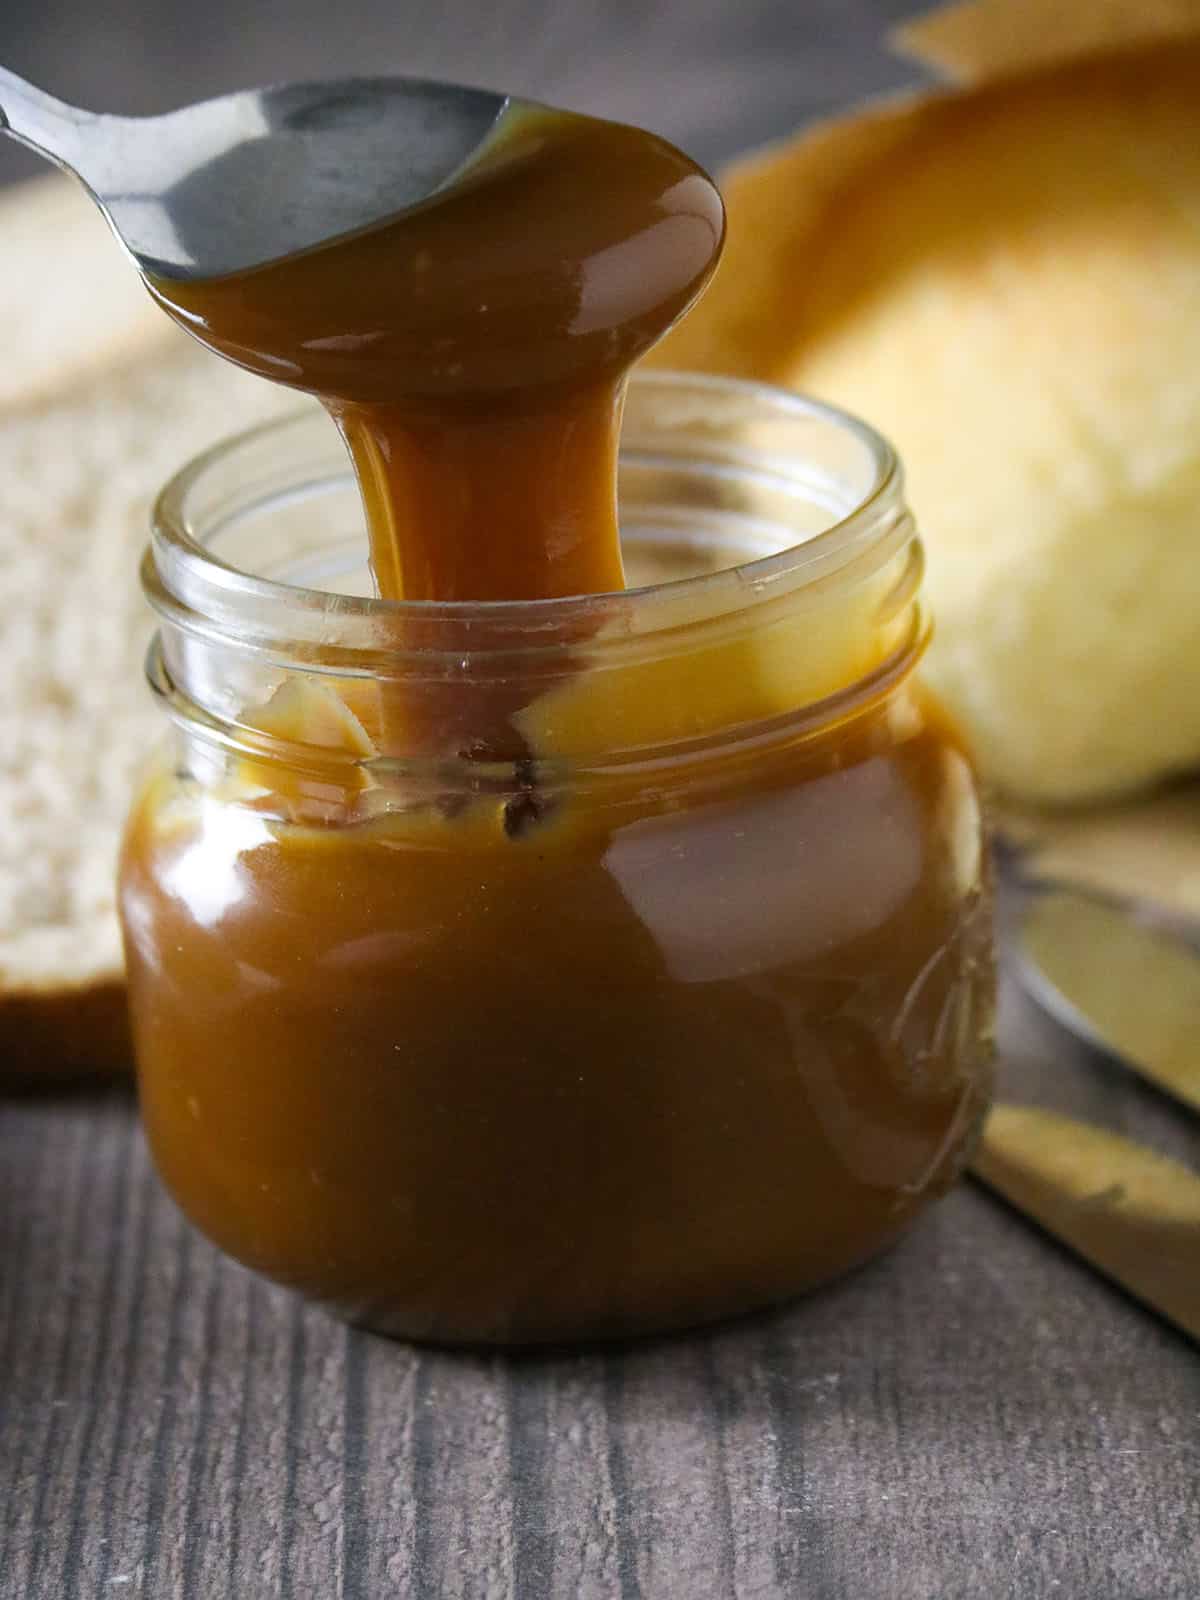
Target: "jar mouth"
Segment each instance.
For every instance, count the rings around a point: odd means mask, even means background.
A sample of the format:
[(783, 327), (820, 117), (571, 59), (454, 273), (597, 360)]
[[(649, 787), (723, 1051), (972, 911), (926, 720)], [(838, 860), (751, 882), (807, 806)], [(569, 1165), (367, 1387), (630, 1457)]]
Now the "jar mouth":
[(350, 477), (350, 467), (336, 430), (314, 403), (217, 443), (183, 467), (162, 490), (153, 509), (151, 542), (141, 573), (151, 608), (184, 633), (263, 653), (284, 663), (299, 660), (337, 672), (387, 672), (387, 658), (428, 658), (429, 652), (522, 654), (563, 650), (584, 630), (652, 650), (655, 638), (697, 623), (714, 623), (780, 597), (862, 580), (881, 566), (915, 534), (902, 495), (902, 469), (890, 444), (871, 425), (825, 402), (772, 386), (728, 377), (652, 370), (632, 375), (620, 459), (646, 466), (673, 464), (681, 439), (696, 470), (741, 485), (756, 481), (770, 499), (825, 509), (828, 524), (802, 532), (783, 515), (764, 532), (767, 551), (712, 571), (599, 594), (519, 601), (405, 601), (336, 592), (248, 572), (211, 546), (224, 528)]

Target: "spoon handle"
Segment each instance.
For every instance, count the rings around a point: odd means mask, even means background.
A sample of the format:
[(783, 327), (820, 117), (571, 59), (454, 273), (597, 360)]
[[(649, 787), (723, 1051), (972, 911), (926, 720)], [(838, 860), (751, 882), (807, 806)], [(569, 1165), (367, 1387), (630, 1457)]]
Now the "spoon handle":
[(55, 163), (78, 173), (80, 159), (86, 151), (88, 127), (97, 120), (95, 114), (62, 102), (0, 66), (0, 129)]

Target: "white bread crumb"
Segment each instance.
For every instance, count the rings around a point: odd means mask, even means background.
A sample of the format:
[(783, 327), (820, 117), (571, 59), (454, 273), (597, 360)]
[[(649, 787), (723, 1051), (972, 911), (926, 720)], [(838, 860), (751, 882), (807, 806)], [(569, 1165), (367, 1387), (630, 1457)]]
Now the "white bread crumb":
[(65, 392), (68, 386), (175, 343), (174, 329), (152, 300), (95, 204), (78, 183), (58, 173), (0, 191), (0, 324), (4, 329), (4, 359), (0, 366), (0, 413)]
[(122, 964), (114, 901), (116, 846), (140, 763), (165, 726), (143, 678), (143, 660), (152, 625), (136, 576), (153, 498), (173, 472), (205, 445), (297, 401), (207, 354), (168, 328), (164, 348), (153, 357), (5, 418), (0, 431), (0, 727), (6, 825), (0, 833), (0, 997), (32, 991), (48, 993), (113, 980)]

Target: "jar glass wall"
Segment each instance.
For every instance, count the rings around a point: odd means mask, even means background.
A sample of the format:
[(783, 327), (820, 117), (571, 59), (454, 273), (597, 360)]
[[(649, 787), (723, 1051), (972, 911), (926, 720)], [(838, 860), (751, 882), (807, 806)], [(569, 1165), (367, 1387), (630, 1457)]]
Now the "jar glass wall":
[(523, 604), (404, 605), (372, 599), (355, 489), (333, 431), (315, 411), (228, 443), (188, 468), (163, 494), (143, 578), (161, 624), (149, 667), (172, 730), (133, 810), (123, 850), (120, 894), (142, 1105), (155, 1160), (183, 1208), (215, 1241), (247, 1264), (385, 1332), (448, 1341), (520, 1343), (631, 1334), (683, 1325), (773, 1302), (828, 1279), (883, 1247), (960, 1172), (987, 1102), (992, 998), (989, 904), (978, 793), (969, 755), (915, 675), (927, 633), (919, 601), (920, 550), (890, 450), (866, 428), (827, 408), (752, 384), (654, 374), (631, 385), (621, 464), (622, 527), (632, 588), (617, 594)]

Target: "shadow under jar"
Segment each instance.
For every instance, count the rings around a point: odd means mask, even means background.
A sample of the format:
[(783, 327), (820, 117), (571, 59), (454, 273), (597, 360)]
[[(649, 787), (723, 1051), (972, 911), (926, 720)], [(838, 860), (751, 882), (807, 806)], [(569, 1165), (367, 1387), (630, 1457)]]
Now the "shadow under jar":
[[(960, 1173), (988, 1100), (993, 989), (989, 895), (976, 778), (961, 739), (914, 676), (927, 636), (918, 597), (922, 556), (892, 452), (864, 425), (796, 396), (726, 380), (654, 374), (632, 382), (619, 473), (629, 591), (538, 603), (402, 604), (372, 599), (355, 489), (338, 442), (321, 413), (304, 414), (222, 445), (181, 473), (160, 499), (143, 581), (161, 622), (149, 669), (173, 729), (134, 807), (123, 849), (120, 894), (144, 1121), (161, 1174), (192, 1221), (239, 1260), (377, 1330), (420, 1339), (514, 1344), (642, 1334), (773, 1303), (829, 1279), (879, 1250)], [(485, 732), (502, 720), (523, 753), (499, 753)]]

